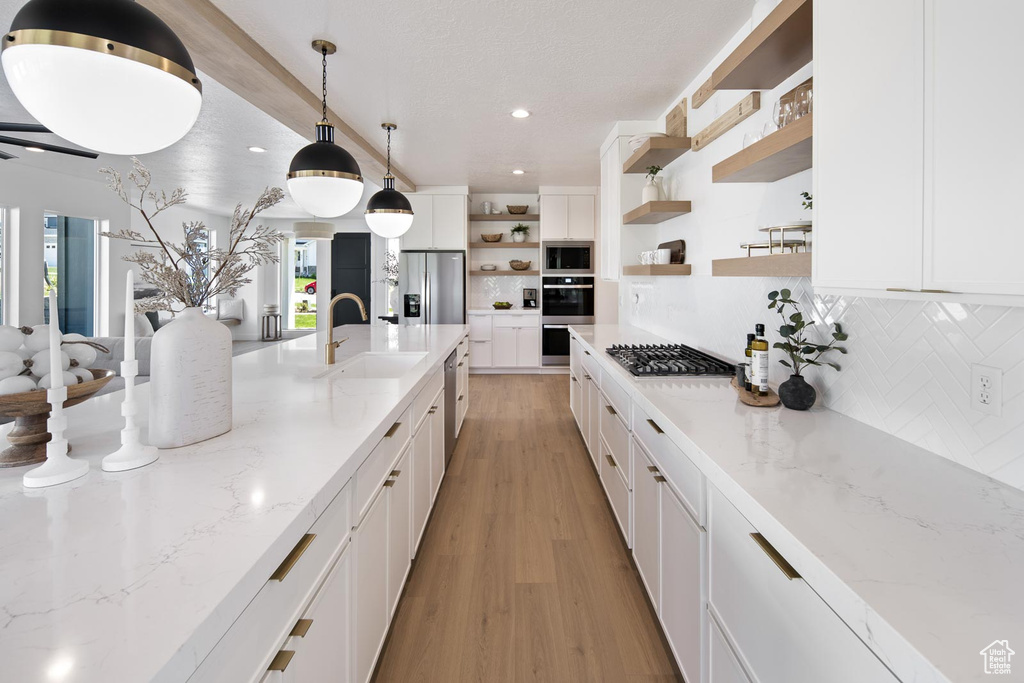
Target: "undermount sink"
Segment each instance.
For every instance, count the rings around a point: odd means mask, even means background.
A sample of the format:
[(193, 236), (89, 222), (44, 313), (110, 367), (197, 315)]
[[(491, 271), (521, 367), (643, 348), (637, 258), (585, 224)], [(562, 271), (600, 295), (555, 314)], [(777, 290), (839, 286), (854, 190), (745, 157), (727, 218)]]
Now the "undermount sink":
[(329, 376), (333, 379), (397, 379), (402, 377), (427, 356), (427, 352), (364, 352), (338, 364), (320, 376)]

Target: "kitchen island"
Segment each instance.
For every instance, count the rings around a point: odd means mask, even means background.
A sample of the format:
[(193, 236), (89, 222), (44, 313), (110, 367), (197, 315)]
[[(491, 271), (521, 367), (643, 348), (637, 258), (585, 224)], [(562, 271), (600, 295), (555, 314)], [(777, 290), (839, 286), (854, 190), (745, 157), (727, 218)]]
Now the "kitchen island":
[[(187, 681), (268, 584), (268, 579), (330, 507), (340, 507), (338, 527), (347, 539), (361, 512), (349, 503), (363, 495), (349, 485), (360, 467), (412, 412), (435, 413), (441, 365), (452, 352), (467, 345), (468, 328), (461, 325), (419, 326), (371, 326), (338, 327), (334, 338), (350, 338), (338, 349), (336, 369), (360, 353), (405, 354), (409, 369), (386, 378), (344, 378), (323, 364), (323, 350), (314, 334), (233, 358), (233, 431), (205, 442), (160, 453), (160, 460), (149, 467), (121, 473), (101, 472), (99, 460), (119, 446), (121, 392), (99, 397), (67, 410), (72, 457), (86, 459), (93, 467), (86, 477), (62, 486), (28, 491), (20, 484), (24, 468), (0, 470), (0, 644), (5, 681)], [(254, 668), (275, 653), (248, 652)], [(406, 424), (399, 433), (410, 443), (415, 424)], [(148, 385), (138, 387), (141, 405), (147, 405)]]

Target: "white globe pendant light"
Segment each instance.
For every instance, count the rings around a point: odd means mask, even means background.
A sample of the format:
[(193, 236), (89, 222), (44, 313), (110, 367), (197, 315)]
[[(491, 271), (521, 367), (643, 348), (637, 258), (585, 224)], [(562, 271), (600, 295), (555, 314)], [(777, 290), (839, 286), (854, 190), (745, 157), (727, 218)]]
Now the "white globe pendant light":
[(371, 231), (382, 237), (390, 239), (400, 237), (411, 227), (414, 216), (410, 202), (403, 194), (395, 189), (395, 179), (390, 170), (391, 131), (397, 129), (397, 125), (392, 123), (384, 123), (380, 126), (387, 131), (387, 171), (384, 177), (384, 188), (373, 195), (368, 202), (364, 217)]
[(312, 44), (313, 49), (322, 54), (323, 82), (322, 120), (316, 124), (316, 141), (304, 147), (293, 157), (287, 176), (288, 191), (299, 207), (317, 217), (332, 218), (348, 213), (358, 204), (363, 192), (363, 181), (358, 164), (352, 155), (334, 142), (334, 127), (328, 122), (326, 96), (327, 84), (326, 75), (327, 55), (336, 53), (336, 46), (328, 41), (315, 40)]
[(44, 126), (66, 140), (98, 152), (123, 155), (139, 155), (163, 149), (180, 140), (194, 125), (202, 105), (202, 87), (187, 49), (169, 27), (151, 11), (131, 0), (31, 0), (15, 15), (9, 32), (2, 37), (2, 67), (12, 90), (25, 109)]

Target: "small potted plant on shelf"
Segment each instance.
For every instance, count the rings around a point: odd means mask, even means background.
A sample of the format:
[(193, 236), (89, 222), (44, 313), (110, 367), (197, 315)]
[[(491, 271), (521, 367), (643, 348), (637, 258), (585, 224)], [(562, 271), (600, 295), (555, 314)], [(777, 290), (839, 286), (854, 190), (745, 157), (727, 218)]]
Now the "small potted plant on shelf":
[(645, 204), (649, 202), (658, 201), (661, 194), (660, 185), (660, 181), (657, 176), (662, 171), (662, 167), (655, 165), (647, 167), (648, 172), (646, 176), (647, 182), (642, 191), (642, 203)]
[[(830, 341), (826, 345), (807, 340), (806, 333), (817, 322), (806, 321), (799, 309), (799, 303), (791, 298), (791, 291), (787, 289), (768, 293), (769, 304), (767, 308), (776, 310), (782, 319), (782, 324), (778, 331), (784, 341), (774, 343), (773, 348), (784, 351), (789, 358), (778, 361), (783, 365), (792, 370), (791, 377), (779, 386), (779, 398), (785, 407), (795, 410), (806, 410), (813, 406), (816, 399), (816, 390), (802, 377), (801, 370), (806, 366), (829, 366), (837, 371), (841, 370), (839, 364), (823, 360), (824, 356), (833, 350), (846, 355), (847, 349), (836, 344), (848, 340), (848, 335), (843, 332), (840, 323), (834, 323)], [(791, 307), (793, 312), (787, 315), (787, 307)]]
[(518, 223), (510, 229), (513, 242), (518, 242), (520, 243), (525, 242), (530, 230), (530, 227), (522, 223)]

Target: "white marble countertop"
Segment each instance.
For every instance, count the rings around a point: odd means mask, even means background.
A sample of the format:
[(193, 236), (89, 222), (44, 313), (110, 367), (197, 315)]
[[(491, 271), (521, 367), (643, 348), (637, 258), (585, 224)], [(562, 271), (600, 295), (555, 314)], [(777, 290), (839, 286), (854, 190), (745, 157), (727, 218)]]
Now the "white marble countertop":
[(513, 314), (540, 315), (539, 309), (526, 309), (519, 307), (513, 307), (515, 308), (505, 310), (491, 309), (479, 309), (469, 310), (467, 314), (476, 315), (502, 315)]
[[(425, 326), (359, 326), (340, 328), (336, 337), (350, 337), (338, 350), (338, 362), (364, 351), (425, 351), (429, 354), (402, 380), (334, 380), (314, 377), (326, 370), (316, 334), (278, 344), (234, 358), (233, 431), (203, 443), (162, 452), (158, 463), (132, 472), (104, 473), (99, 460), (119, 446), (121, 392), (99, 397), (67, 410), (72, 457), (87, 459), (93, 467), (86, 477), (62, 486), (32, 491), (22, 488), (23, 468), (0, 470), (0, 656), (3, 681), (129, 682), (186, 680), (255, 595), (278, 564), (348, 480), (365, 457), (469, 329), (461, 325)], [(149, 384), (137, 388), (144, 407)]]
[[(638, 329), (613, 325), (573, 326), (573, 331), (600, 362), (604, 372), (618, 379), (707, 476), (797, 569), (817, 592), (904, 683), (986, 681), (980, 651), (994, 640), (1008, 639), (1011, 648), (1024, 648), (1024, 493), (881, 431), (824, 408), (805, 412), (747, 407), (739, 402), (728, 378), (669, 380), (635, 379), (604, 352), (614, 343), (663, 343), (667, 340)], [(1016, 677), (1004, 680), (1024, 680), (1024, 657)]]

